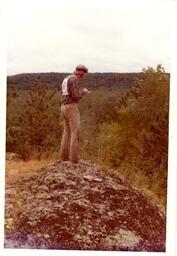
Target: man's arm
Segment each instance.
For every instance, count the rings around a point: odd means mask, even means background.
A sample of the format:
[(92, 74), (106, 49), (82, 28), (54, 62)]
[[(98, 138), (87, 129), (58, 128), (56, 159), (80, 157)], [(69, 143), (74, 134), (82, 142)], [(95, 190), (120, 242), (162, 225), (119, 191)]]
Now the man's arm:
[(73, 77), (71, 77), (68, 82), (69, 83), (70, 93), (71, 96), (74, 101), (77, 101), (82, 98), (83, 95), (87, 94), (88, 91), (85, 87), (83, 90), (79, 90), (78, 85), (77, 79)]

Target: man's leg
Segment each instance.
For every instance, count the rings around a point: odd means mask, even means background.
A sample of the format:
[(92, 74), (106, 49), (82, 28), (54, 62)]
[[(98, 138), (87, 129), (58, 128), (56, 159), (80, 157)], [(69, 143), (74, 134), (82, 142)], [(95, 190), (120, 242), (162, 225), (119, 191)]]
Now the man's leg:
[(79, 139), (80, 121), (80, 115), (79, 110), (77, 106), (78, 105), (73, 105), (71, 110), (72, 114), (70, 115), (69, 124), (71, 133), (70, 150), (70, 161), (75, 163), (79, 162)]
[(64, 129), (62, 137), (60, 151), (59, 156), (59, 160), (65, 161), (69, 160), (69, 155), (70, 139), (71, 137), (69, 123), (68, 121), (65, 117), (64, 119)]

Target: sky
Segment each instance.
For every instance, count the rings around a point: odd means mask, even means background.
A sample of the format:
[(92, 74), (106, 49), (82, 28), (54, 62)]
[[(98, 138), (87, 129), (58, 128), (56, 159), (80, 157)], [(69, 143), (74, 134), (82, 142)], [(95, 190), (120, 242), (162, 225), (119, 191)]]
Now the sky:
[(9, 12), (7, 21), (8, 29), (8, 47), (7, 70), (8, 76), (19, 73), (42, 72), (72, 72), (76, 65), (80, 64), (85, 64), (88, 68), (90, 72), (139, 72), (145, 67), (150, 66), (155, 67), (159, 64), (162, 64), (166, 71), (170, 72), (170, 20), (171, 14), (168, 10), (167, 6), (162, 0), (155, 3), (148, 1), (144, 4), (137, 3), (133, 5), (123, 4), (119, 1), (116, 7), (105, 8), (100, 6), (85, 8), (75, 6), (67, 7), (63, 7), (60, 1), (51, 0), (41, 1), (29, 0), (31, 1), (13, 0), (8, 11)]

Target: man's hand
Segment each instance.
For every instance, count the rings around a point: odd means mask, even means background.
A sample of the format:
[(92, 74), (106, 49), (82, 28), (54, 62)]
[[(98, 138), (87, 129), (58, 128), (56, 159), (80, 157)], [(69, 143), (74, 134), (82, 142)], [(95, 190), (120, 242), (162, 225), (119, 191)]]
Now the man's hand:
[(81, 91), (85, 94), (88, 94), (92, 92), (90, 91), (86, 88), (85, 88)]

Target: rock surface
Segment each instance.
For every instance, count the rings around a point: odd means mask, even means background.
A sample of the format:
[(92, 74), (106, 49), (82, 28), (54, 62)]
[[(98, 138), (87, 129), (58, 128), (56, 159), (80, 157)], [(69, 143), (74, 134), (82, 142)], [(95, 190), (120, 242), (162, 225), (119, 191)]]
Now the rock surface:
[(41, 169), (37, 171), (30, 172), (22, 176), (14, 183), (6, 186), (6, 221), (5, 248), (12, 248), (64, 249), (76, 250), (109, 250), (132, 251), (157, 251), (161, 252), (165, 251), (165, 216), (149, 201), (137, 190), (129, 185), (115, 174), (108, 170), (107, 171), (99, 169), (95, 164), (89, 161), (82, 161), (78, 164), (73, 164), (69, 162), (63, 162), (54, 164)]

